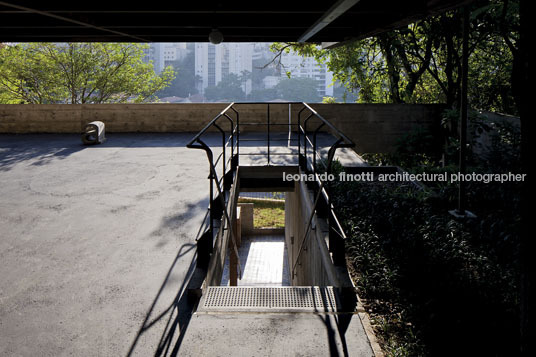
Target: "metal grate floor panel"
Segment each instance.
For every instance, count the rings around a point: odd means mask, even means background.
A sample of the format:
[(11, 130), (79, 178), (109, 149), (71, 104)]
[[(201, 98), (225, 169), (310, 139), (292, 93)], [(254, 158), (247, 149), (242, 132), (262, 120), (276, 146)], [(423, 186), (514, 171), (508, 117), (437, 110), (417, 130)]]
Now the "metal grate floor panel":
[(338, 300), (333, 287), (318, 287), (314, 286), (300, 287), (237, 287), (211, 286), (206, 289), (201, 301), (199, 311), (220, 311), (224, 312), (237, 311), (253, 311), (290, 312), (294, 311), (301, 312), (334, 312), (338, 310)]

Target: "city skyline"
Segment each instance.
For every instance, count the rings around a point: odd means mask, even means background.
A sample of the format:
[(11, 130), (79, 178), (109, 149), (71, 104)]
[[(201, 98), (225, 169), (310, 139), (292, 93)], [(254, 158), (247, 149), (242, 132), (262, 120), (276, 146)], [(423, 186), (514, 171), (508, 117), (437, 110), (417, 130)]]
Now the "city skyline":
[[(192, 76), (188, 71), (193, 71), (193, 81), (189, 89), (174, 92), (172, 88), (165, 91), (165, 97), (159, 97), (163, 101), (212, 101), (219, 101), (207, 99), (207, 88), (212, 89), (219, 85), (224, 86), (221, 82), (229, 76), (240, 81), (240, 87), (243, 93), (244, 98), (224, 98), (231, 100), (240, 100), (261, 95), (265, 101), (300, 98), (298, 87), (292, 98), (281, 98), (284, 94), (277, 95), (278, 84), (287, 79), (304, 79), (300, 84), (313, 86), (317, 102), (326, 97), (334, 97), (333, 73), (328, 70), (326, 64), (318, 63), (314, 58), (301, 56), (291, 52), (281, 54), (281, 60), (276, 63), (270, 63), (276, 54), (270, 51), (270, 43), (225, 43), (214, 45), (207, 42), (198, 43), (151, 43), (144, 61), (152, 61), (156, 72), (160, 73), (165, 67), (172, 66), (178, 69), (178, 76)], [(193, 61), (183, 62), (188, 55), (193, 56)], [(183, 96), (185, 92), (189, 94), (187, 100)], [(311, 100), (310, 92), (308, 97), (302, 98)], [(177, 95), (181, 91), (183, 95)]]

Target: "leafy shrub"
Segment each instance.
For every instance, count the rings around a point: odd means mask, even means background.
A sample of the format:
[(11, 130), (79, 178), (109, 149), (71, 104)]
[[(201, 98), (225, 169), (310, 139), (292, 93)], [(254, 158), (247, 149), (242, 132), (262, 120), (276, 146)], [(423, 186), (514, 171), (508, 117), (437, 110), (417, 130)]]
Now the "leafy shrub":
[(516, 349), (517, 333), (517, 246), (518, 242), (517, 199), (504, 201), (505, 197), (519, 197), (518, 187), (499, 184), (495, 187), (475, 184), (470, 187), (470, 198), (480, 219), (461, 223), (447, 213), (447, 208), (453, 208), (453, 197), (436, 192), (424, 193), (407, 184), (384, 183), (336, 182), (332, 188), (334, 204), (349, 236), (347, 243), (348, 261), (356, 277), (360, 296), (366, 300), (383, 341), (384, 348), (389, 355), (457, 355), (462, 350), (480, 355), (510, 355)]
[[(457, 221), (447, 211), (456, 207), (459, 185), (448, 182), (428, 182), (426, 191), (417, 191), (415, 187), (406, 183), (364, 182), (336, 182), (332, 188), (331, 197), (349, 237), (347, 241), (347, 260), (356, 280), (359, 293), (371, 314), (386, 353), (392, 356), (453, 355), (465, 354), (503, 356), (510, 356), (516, 353), (519, 339), (518, 332), (520, 208), (521, 183), (490, 183), (470, 182), (466, 184), (468, 208), (478, 216), (475, 220)], [(446, 110), (443, 123), (444, 144), (442, 153), (435, 151), (434, 138), (422, 131), (413, 132), (400, 140), (395, 153), (362, 155), (369, 163), (376, 166), (393, 165), (400, 166), (412, 173), (457, 173), (459, 149), (456, 126), (459, 112)], [(491, 122), (476, 112), (470, 112), (468, 172), (487, 173), (520, 172), (520, 142), (519, 127), (506, 121)], [(491, 147), (487, 148), (486, 155), (472, 155), (470, 150), (478, 145), (478, 136), (485, 133), (491, 136)]]

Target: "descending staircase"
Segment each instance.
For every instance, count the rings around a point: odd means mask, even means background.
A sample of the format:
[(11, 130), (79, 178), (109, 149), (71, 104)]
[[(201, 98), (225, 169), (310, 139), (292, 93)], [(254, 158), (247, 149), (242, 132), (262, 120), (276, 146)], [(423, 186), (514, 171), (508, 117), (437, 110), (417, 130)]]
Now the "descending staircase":
[[(196, 339), (211, 330), (209, 338), (218, 339), (225, 335), (224, 341), (232, 347), (229, 352), (251, 354), (251, 347), (261, 352), (263, 345), (257, 346), (251, 336), (260, 334), (267, 338), (273, 334), (300, 353), (316, 353), (324, 348), (332, 352), (337, 350), (346, 355), (372, 356), (373, 352), (356, 310), (357, 302), (355, 290), (346, 268), (344, 248), (345, 235), (337, 219), (329, 198), (329, 182), (321, 181), (320, 172), (330, 173), (336, 150), (354, 146), (352, 142), (306, 103), (288, 103), (288, 122), (270, 118), (270, 103), (256, 103), (267, 110), (265, 119), (247, 118), (249, 122), (240, 122), (240, 104), (231, 103), (202, 129), (186, 146), (205, 151), (209, 165), (209, 207), (197, 241), (197, 267), (189, 285), (189, 294), (198, 303), (192, 325), (186, 333), (185, 354), (224, 353), (209, 346), (196, 346)], [(301, 286), (220, 286), (227, 256), (235, 256), (234, 262), (227, 269), (242, 271), (238, 258), (237, 223), (237, 203), (239, 192), (287, 192), (285, 240), (287, 246), (292, 284)], [(325, 155), (320, 155), (319, 137), (322, 129), (329, 130), (332, 140)], [(283, 180), (283, 173), (312, 175), (315, 179), (306, 183)], [(221, 134), (221, 143), (209, 146), (203, 136), (210, 130), (215, 130)], [(306, 332), (301, 338), (294, 339), (283, 333), (299, 326)], [(323, 342), (316, 337), (325, 332), (334, 336)], [(352, 337), (352, 353), (348, 354), (347, 333)], [(285, 150), (273, 143), (283, 141)], [(242, 133), (253, 127), (257, 130), (253, 133)], [(259, 164), (259, 157), (264, 157), (264, 161)], [(283, 348), (280, 353), (286, 354), (287, 350)], [(277, 157), (285, 157), (282, 163)], [(279, 128), (275, 135), (273, 127)]]

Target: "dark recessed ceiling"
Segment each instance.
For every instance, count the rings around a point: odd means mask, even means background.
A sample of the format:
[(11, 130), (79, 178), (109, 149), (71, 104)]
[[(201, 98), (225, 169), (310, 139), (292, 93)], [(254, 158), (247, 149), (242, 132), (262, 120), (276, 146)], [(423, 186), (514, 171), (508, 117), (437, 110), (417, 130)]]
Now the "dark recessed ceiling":
[(211, 28), (218, 27), (223, 34), (226, 42), (296, 42), (334, 8), (352, 5), (350, 9), (332, 21), (325, 20), (330, 23), (307, 40), (309, 42), (338, 42), (350, 39), (367, 37), (461, 5), (471, 0), (373, 0), (320, 2), (310, 1), (281, 1), (277, 0), (261, 1), (144, 1), (140, 3), (133, 1), (104, 1), (100, 0), (82, 1), (9, 1), (0, 1), (0, 42), (11, 42), (50, 41), (55, 42), (99, 41), (130, 42), (206, 42)]

